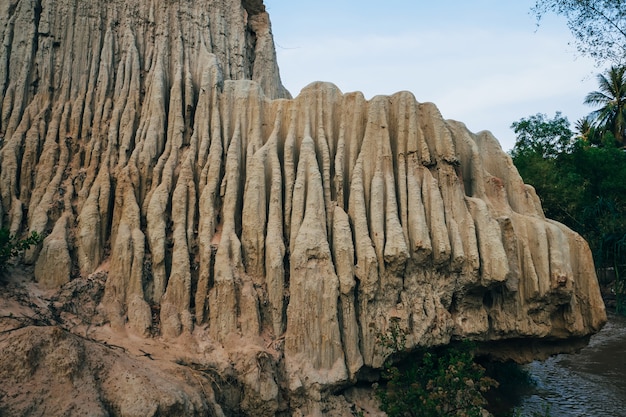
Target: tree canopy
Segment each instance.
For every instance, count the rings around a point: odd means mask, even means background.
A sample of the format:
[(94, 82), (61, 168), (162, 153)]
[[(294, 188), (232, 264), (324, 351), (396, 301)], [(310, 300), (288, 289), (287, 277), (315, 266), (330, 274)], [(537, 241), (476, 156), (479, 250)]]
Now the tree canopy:
[(626, 63), (626, 1), (622, 0), (537, 0), (532, 9), (539, 22), (546, 13), (554, 13), (565, 17), (569, 28), (575, 39), (575, 45), (580, 53), (592, 57), (599, 64), (605, 63), (622, 64)]
[(554, 118), (548, 119), (547, 115), (539, 113), (512, 123), (511, 127), (514, 131), (517, 137), (515, 145), (512, 151), (512, 156), (519, 156), (531, 154), (536, 154), (544, 158), (555, 157), (560, 153), (569, 149), (572, 144), (572, 132), (569, 128), (570, 124), (567, 118), (563, 116), (560, 112), (556, 112)]

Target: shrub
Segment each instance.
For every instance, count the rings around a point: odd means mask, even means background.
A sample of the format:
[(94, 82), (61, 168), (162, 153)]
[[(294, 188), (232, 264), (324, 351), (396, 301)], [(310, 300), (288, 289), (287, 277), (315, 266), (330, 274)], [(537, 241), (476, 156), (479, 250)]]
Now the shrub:
[[(486, 402), (483, 394), (491, 388), (497, 386), (497, 382), (485, 376), (485, 369), (474, 361), (473, 352), (474, 346), (469, 340), (453, 346), (448, 346), (436, 349), (419, 351), (395, 366), (388, 361), (383, 372), (383, 379), (387, 381), (377, 391), (377, 395), (381, 402), (381, 409), (387, 413), (389, 417), (441, 417), (445, 416), (468, 417), (480, 417)], [(389, 334), (379, 338), (384, 348), (391, 349), (395, 353), (403, 346), (405, 338), (395, 322)]]
[(19, 239), (16, 235), (11, 235), (8, 229), (2, 228), (0, 231), (0, 275), (5, 272), (10, 260), (29, 248), (40, 243), (43, 239), (43, 236), (39, 235), (38, 233), (34, 232), (29, 236), (23, 239)]

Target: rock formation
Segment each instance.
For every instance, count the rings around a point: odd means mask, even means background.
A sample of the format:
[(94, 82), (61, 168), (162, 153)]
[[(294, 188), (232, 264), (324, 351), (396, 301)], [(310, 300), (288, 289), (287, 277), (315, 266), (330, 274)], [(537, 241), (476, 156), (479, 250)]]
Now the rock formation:
[[(483, 348), (495, 355), (512, 355), (508, 347), (522, 339), (530, 341), (513, 353), (527, 359), (540, 354), (541, 349), (581, 340), (599, 329), (606, 319), (589, 248), (582, 238), (565, 226), (545, 218), (533, 188), (525, 184), (490, 132), (470, 133), (462, 123), (444, 120), (434, 104), (418, 102), (408, 91), (366, 100), (360, 92), (344, 94), (332, 84), (312, 83), (293, 100), (281, 84), (268, 17), (260, 0), (133, 1), (0, 0), (0, 89), (0, 225), (19, 235), (33, 231), (47, 235), (42, 245), (26, 254), (40, 288), (54, 289), (105, 271), (106, 280), (97, 313), (103, 320), (89, 330), (94, 338), (106, 331), (171, 344), (194, 345), (194, 361), (219, 361), (243, 389), (240, 412), (268, 416), (283, 412), (318, 414), (326, 397), (358, 380), (365, 370), (379, 368), (385, 358), (376, 339), (394, 322), (407, 334), (407, 348), (437, 345), (464, 338), (486, 343)], [(190, 413), (206, 413), (209, 394), (190, 387), (174, 383), (167, 393), (185, 392), (177, 404)], [(33, 330), (24, 330), (3, 341), (8, 350), (20, 336), (47, 358), (56, 354), (39, 346)], [(40, 335), (76, 347), (77, 362), (84, 347), (75, 336), (47, 329)], [(98, 393), (111, 405), (120, 399), (101, 380)], [(119, 404), (105, 409), (114, 415), (136, 415)], [(96, 373), (96, 362), (79, 371)], [(157, 415), (178, 412), (163, 406)], [(168, 364), (163, 371), (183, 375)], [(153, 378), (137, 372), (131, 378)]]

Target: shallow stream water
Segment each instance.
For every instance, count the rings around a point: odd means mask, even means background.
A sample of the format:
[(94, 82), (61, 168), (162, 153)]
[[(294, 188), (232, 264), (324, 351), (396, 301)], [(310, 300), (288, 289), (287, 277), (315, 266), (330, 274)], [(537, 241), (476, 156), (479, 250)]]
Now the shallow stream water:
[(576, 354), (555, 356), (543, 362), (533, 362), (526, 367), (536, 381), (537, 385), (533, 393), (525, 397), (520, 408), (523, 416), (532, 416), (534, 411), (543, 417), (546, 404), (550, 405), (549, 416), (554, 417), (626, 417), (626, 318), (609, 314), (609, 321), (601, 331), (592, 337), (588, 346)]

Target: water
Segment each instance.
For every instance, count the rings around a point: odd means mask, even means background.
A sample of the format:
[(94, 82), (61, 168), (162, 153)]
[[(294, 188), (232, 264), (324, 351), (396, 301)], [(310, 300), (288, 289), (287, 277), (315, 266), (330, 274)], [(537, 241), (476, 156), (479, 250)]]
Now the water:
[(533, 394), (524, 398), (521, 408), (522, 415), (529, 416), (534, 412), (543, 413), (546, 404), (550, 403), (550, 416), (555, 417), (626, 417), (626, 318), (610, 314), (609, 321), (601, 331), (592, 337), (589, 345), (577, 354), (555, 356), (543, 362), (534, 362), (526, 366), (536, 380), (537, 387)]

